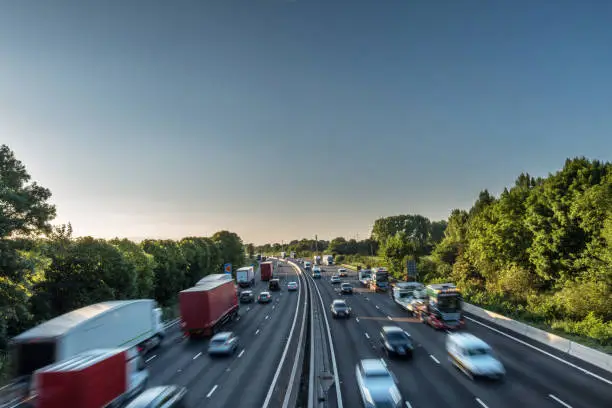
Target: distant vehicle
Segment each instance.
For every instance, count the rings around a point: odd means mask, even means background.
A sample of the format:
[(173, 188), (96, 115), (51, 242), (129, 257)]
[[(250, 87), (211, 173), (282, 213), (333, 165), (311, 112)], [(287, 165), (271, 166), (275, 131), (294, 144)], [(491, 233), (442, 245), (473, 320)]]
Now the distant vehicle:
[(269, 303), (272, 299), (271, 294), (268, 292), (260, 292), (260, 293), (258, 296), (258, 303)]
[(351, 284), (347, 283), (342, 283), (341, 286), (341, 292), (344, 294), (353, 294), (353, 288)]
[(347, 269), (343, 268), (339, 268), (338, 271), (338, 275), (341, 277), (346, 277), (348, 276), (347, 271)]
[(372, 269), (371, 277), (369, 282), (370, 286), (370, 289), (376, 291), (376, 292), (380, 291), (384, 292), (387, 291), (389, 284), (389, 271), (385, 268), (380, 267)]
[(290, 253), (290, 257), (291, 259), (295, 259), (296, 255), (297, 254), (293, 251), (291, 252)]
[(31, 395), (37, 408), (50, 408), (63, 407), (80, 408), (99, 407), (124, 404), (127, 400), (145, 389), (149, 374), (138, 352), (133, 349), (95, 349), (78, 354), (68, 359), (56, 362), (35, 371)]
[(261, 261), (265, 262), (267, 260), (267, 256), (263, 256), (262, 254)]
[(240, 287), (247, 287), (255, 285), (255, 275), (254, 266), (248, 267), (243, 267), (236, 270), (236, 281)]
[(312, 277), (315, 279), (320, 279), (321, 277), (321, 268), (318, 266), (314, 266), (312, 272)]
[(291, 281), (293, 282), (289, 282), (287, 286), (289, 291), (296, 291), (298, 290), (298, 286), (297, 282)]
[(500, 380), (504, 378), (506, 372), (502, 363), (497, 359), (489, 345), (474, 335), (467, 333), (455, 333), (447, 335), (446, 346), (450, 362), (461, 370), (471, 379), (478, 377), (486, 377)]
[(356, 379), (363, 403), (365, 407), (381, 407), (398, 408), (403, 407), (403, 400), (400, 392), (397, 386), (397, 382), (396, 378), (387, 367), (383, 359), (364, 359), (359, 362), (356, 367)]
[(334, 300), (331, 305), (331, 309), (332, 315), (335, 318), (340, 317), (344, 317), (349, 318), (351, 313), (351, 309), (344, 300)]
[(334, 263), (334, 259), (332, 255), (323, 255), (323, 261), (324, 265), (333, 265)]
[(319, 255), (313, 257), (313, 261), (314, 265), (321, 265), (321, 256), (317, 256)]
[(261, 280), (264, 281), (269, 281), (272, 277), (274, 269), (274, 266), (272, 262), (262, 262), (260, 265)]
[(421, 303), (415, 304), (415, 315), (424, 323), (438, 329), (454, 330), (464, 327), (465, 323), (462, 310), (462, 298), (461, 293), (457, 287), (451, 283), (445, 283), (443, 284), (434, 284), (426, 286), (426, 299)]
[(260, 261), (262, 260), (262, 256), (261, 254), (257, 254), (256, 259), (258, 260), (256, 261)]
[(184, 335), (190, 338), (201, 336), (209, 336), (224, 324), (238, 316), (239, 307), (237, 290), (233, 280), (226, 280), (218, 279), (209, 281), (197, 286), (184, 290), (179, 293), (179, 302), (181, 317), (181, 327)]
[(395, 303), (408, 312), (413, 313), (418, 303), (423, 301), (426, 297), (424, 291), (425, 287), (422, 283), (416, 282), (397, 282), (392, 289), (392, 297)]
[(208, 355), (230, 355), (235, 353), (238, 347), (238, 336), (231, 332), (222, 332), (213, 336), (209, 344), (208, 351)]
[(210, 274), (204, 277), (198, 281), (195, 285), (196, 286), (206, 285), (210, 283), (210, 282), (229, 281), (234, 281), (232, 280), (232, 276), (231, 274), (227, 274), (223, 273), (225, 274)]
[(12, 365), (18, 380), (27, 380), (35, 370), (60, 361), (66, 360), (80, 353), (93, 349), (107, 349), (136, 347), (140, 352), (145, 353), (160, 345), (165, 334), (161, 316), (161, 310), (153, 299), (142, 299), (138, 300), (107, 301), (80, 308), (40, 324), (11, 339), (11, 354), (14, 359)]
[(340, 283), (341, 281), (340, 277), (337, 275), (332, 275), (330, 279), (330, 282), (333, 284)]
[(286, 252), (281, 252), (280, 254), (280, 258), (283, 259), (285, 259), (287, 257)]
[(128, 404), (125, 408), (186, 408), (185, 402), (186, 388), (178, 385), (166, 385), (153, 387), (146, 390)]
[(369, 287), (370, 283), (371, 275), (371, 271), (367, 269), (363, 270), (360, 270), (358, 274), (358, 279), (363, 286), (365, 287)]
[(280, 291), (281, 289), (280, 283), (279, 279), (271, 279), (269, 282), (269, 290), (274, 291)]
[(394, 356), (403, 357), (412, 357), (414, 346), (411, 336), (407, 332), (396, 326), (385, 326), (381, 328), (380, 336), (381, 346), (386, 353), (388, 357)]
[(245, 290), (240, 293), (239, 298), (241, 303), (249, 303), (254, 301), (254, 295), (252, 291), (250, 290)]
[(310, 271), (312, 266), (311, 262), (305, 261), (304, 264), (304, 268), (306, 271)]

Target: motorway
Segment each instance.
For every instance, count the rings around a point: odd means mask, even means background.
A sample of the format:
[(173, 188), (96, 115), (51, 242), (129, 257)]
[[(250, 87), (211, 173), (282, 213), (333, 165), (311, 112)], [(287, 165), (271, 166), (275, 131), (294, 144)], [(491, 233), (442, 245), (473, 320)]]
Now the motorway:
[[(472, 381), (448, 362), (445, 345), (445, 334), (417, 321), (393, 302), (389, 294), (373, 293), (361, 288), (355, 272), (349, 271), (349, 276), (342, 280), (352, 283), (356, 291), (353, 295), (342, 295), (338, 292), (340, 284), (332, 285), (329, 278), (338, 268), (334, 266), (323, 266), (323, 279), (314, 281), (322, 296), (329, 318), (338, 367), (342, 400), (342, 405), (348, 407), (362, 406), (355, 378), (355, 367), (359, 360), (366, 358), (384, 358), (391, 370), (399, 380), (399, 386), (408, 407), (417, 408), (461, 407), (490, 408), (515, 407), (519, 406), (542, 408), (602, 408), (612, 406), (612, 377), (609, 373), (539, 345), (540, 351), (504, 335), (481, 325), (474, 319), (468, 321), (466, 329), (491, 345), (506, 368), (507, 376), (504, 382)], [(389, 360), (382, 351), (378, 340), (380, 328), (385, 325), (397, 325), (410, 333), (417, 346), (412, 360)], [(354, 312), (349, 320), (331, 318), (329, 306), (334, 298), (345, 298)], [(543, 351), (589, 371), (584, 372), (542, 352)], [(590, 374), (603, 377), (597, 378)]]
[[(281, 407), (287, 390), (295, 385), (289, 383), (292, 371), (297, 373), (298, 383), (301, 372), (293, 367), (298, 344), (295, 340), (285, 349), (290, 333), (296, 341), (304, 320), (306, 291), (302, 291), (303, 279), (291, 266), (281, 266), (279, 270), (282, 291), (272, 292), (273, 302), (267, 304), (249, 303), (240, 305), (240, 318), (224, 326), (223, 331), (233, 331), (239, 336), (240, 345), (236, 354), (230, 357), (211, 357), (206, 353), (208, 340), (184, 340), (177, 324), (171, 328), (161, 348), (145, 357), (150, 374), (149, 386), (175, 384), (188, 387), (187, 408), (204, 407)], [(252, 289), (255, 295), (267, 289), (267, 282), (261, 282), (259, 272), (256, 276), (256, 284)], [(299, 291), (288, 293), (286, 283), (293, 280), (299, 283)], [(280, 364), (282, 356), (285, 364)]]

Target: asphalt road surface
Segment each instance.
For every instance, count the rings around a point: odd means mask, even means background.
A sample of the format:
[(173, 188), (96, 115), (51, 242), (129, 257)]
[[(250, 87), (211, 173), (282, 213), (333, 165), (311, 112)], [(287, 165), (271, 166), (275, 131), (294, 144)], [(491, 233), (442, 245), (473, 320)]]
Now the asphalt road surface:
[[(234, 331), (239, 337), (240, 345), (236, 354), (230, 357), (210, 357), (207, 353), (208, 340), (188, 340), (183, 338), (177, 324), (170, 329), (162, 347), (158, 351), (147, 356), (146, 359), (150, 374), (149, 386), (172, 384), (182, 385), (188, 387), (187, 408), (206, 407), (262, 407), (267, 398), (270, 407), (280, 406), (287, 388), (298, 341), (292, 341), (286, 353), (285, 364), (279, 366), (292, 326), (296, 326), (293, 337), (298, 337), (302, 318), (305, 295), (301, 295), (299, 308), (298, 303), (303, 282), (291, 266), (281, 266), (280, 273), (282, 291), (272, 293), (273, 301), (268, 304), (249, 303), (240, 305), (240, 317), (235, 321), (228, 323), (221, 331)], [(256, 297), (260, 291), (267, 290), (267, 282), (262, 282), (257, 273), (256, 284), (252, 289)], [(298, 292), (287, 292), (287, 281), (297, 281), (300, 287)], [(278, 368), (275, 388), (269, 391)], [(294, 318), (299, 311), (299, 319)]]
[[(374, 293), (362, 288), (357, 279), (356, 272), (348, 271), (348, 277), (341, 279), (354, 285), (355, 291), (354, 295), (340, 295), (339, 290), (340, 284), (331, 284), (329, 277), (337, 271), (337, 266), (323, 266), (322, 279), (315, 281), (327, 306), (336, 298), (345, 298), (354, 311), (351, 319), (330, 319), (332, 335), (335, 346), (344, 407), (362, 407), (355, 377), (355, 367), (359, 360), (366, 358), (384, 358), (391, 370), (399, 380), (399, 386), (407, 407), (418, 408), (459, 407), (491, 408), (514, 407), (555, 408), (603, 408), (612, 406), (612, 376), (604, 371), (524, 338), (515, 337), (542, 350), (540, 351), (479, 324), (476, 319), (468, 320), (465, 331), (473, 333), (491, 345), (507, 369), (507, 378), (502, 382), (472, 381), (448, 362), (445, 345), (445, 332), (436, 330), (419, 322), (393, 302), (388, 293)], [(389, 359), (382, 351), (379, 340), (380, 328), (386, 325), (396, 325), (411, 333), (416, 346), (412, 361)], [(587, 373), (554, 358), (544, 352), (585, 369)], [(493, 329), (506, 332), (487, 322)]]

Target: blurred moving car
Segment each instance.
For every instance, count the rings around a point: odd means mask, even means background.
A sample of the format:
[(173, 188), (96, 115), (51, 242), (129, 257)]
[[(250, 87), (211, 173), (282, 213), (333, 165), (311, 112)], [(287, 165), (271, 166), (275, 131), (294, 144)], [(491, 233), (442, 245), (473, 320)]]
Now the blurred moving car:
[(346, 277), (348, 276), (347, 271), (348, 270), (344, 268), (340, 268), (339, 267), (338, 272), (339, 277)]
[(333, 284), (340, 283), (341, 281), (339, 276), (337, 275), (332, 275), (330, 279), (331, 283)]
[(237, 349), (238, 345), (238, 336), (231, 332), (221, 332), (212, 337), (209, 344), (208, 351), (208, 355), (217, 355), (221, 354), (226, 355), (230, 355), (234, 353)]
[(347, 283), (342, 283), (341, 286), (341, 292), (344, 294), (353, 294), (353, 288), (351, 284)]
[(125, 408), (186, 408), (185, 401), (185, 397), (187, 390), (185, 387), (174, 385), (167, 385), (163, 386), (158, 386), (147, 389), (137, 397), (130, 402)]
[(334, 300), (331, 305), (331, 309), (332, 315), (335, 318), (340, 317), (344, 317), (348, 318), (350, 317), (351, 309), (344, 300)]
[(359, 362), (356, 367), (356, 377), (358, 386), (364, 406), (368, 408), (382, 407), (397, 408), (403, 407), (403, 400), (400, 392), (397, 386), (397, 381), (395, 377), (387, 367), (383, 359), (364, 359)]
[(504, 378), (506, 373), (503, 365), (497, 358), (488, 344), (474, 335), (467, 333), (454, 333), (447, 336), (446, 346), (450, 362), (466, 374), (471, 379), (478, 377), (485, 377), (500, 380)]
[(280, 281), (278, 278), (274, 278), (269, 281), (269, 290), (274, 291), (280, 291), (281, 289), (280, 285)]
[(296, 291), (298, 290), (298, 286), (297, 282), (291, 281), (293, 282), (289, 282), (287, 286), (289, 291)]
[(270, 293), (268, 292), (261, 292), (258, 296), (258, 303), (268, 303), (270, 302), (272, 298)]
[(252, 291), (250, 290), (244, 290), (246, 291), (242, 291), (239, 296), (239, 299), (241, 303), (249, 303), (254, 301), (254, 295)]
[(381, 345), (388, 357), (396, 356), (399, 357), (412, 357), (414, 346), (411, 336), (407, 332), (396, 326), (385, 326), (381, 328), (380, 337)]

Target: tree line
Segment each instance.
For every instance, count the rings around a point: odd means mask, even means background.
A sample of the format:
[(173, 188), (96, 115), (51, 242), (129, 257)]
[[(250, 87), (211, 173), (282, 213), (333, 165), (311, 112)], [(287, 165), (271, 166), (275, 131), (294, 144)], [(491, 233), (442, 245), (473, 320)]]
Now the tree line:
[(77, 308), (102, 301), (138, 298), (155, 298), (162, 307), (170, 308), (176, 304), (178, 291), (193, 285), (204, 276), (213, 273), (221, 273), (223, 263), (231, 263), (236, 269), (246, 262), (243, 242), (237, 234), (222, 230), (209, 237), (187, 237), (180, 240), (145, 240), (139, 243), (124, 239), (105, 240), (88, 237), (73, 238), (71, 225), (52, 226), (56, 211), (49, 201), (52, 192), (32, 181), (24, 166), (5, 144), (0, 149), (0, 350), (5, 349), (10, 338), (36, 324)]
[[(339, 237), (332, 240), (325, 250), (336, 255), (338, 261), (355, 261), (368, 266), (387, 266), (397, 279), (406, 279), (406, 261), (413, 258), (417, 263), (418, 279), (425, 283), (452, 281), (460, 287), (467, 301), (554, 330), (580, 336), (604, 346), (612, 346), (612, 163), (581, 158), (567, 159), (560, 171), (536, 178), (524, 173), (517, 178), (513, 186), (507, 188), (497, 197), (484, 190), (469, 210), (454, 209), (446, 221), (431, 221), (421, 215), (398, 215), (375, 220), (370, 239), (358, 242)], [(278, 252), (279, 244), (254, 248), (259, 251)], [(309, 240), (293, 241), (288, 247), (305, 242), (305, 249), (312, 250)]]

